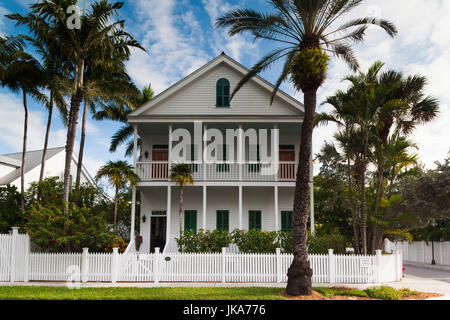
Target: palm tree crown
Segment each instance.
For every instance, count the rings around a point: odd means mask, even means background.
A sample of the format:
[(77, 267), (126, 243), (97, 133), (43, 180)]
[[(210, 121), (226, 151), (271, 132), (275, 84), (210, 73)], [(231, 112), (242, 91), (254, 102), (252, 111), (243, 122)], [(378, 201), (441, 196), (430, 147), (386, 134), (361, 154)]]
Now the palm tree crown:
[(113, 185), (115, 190), (114, 213), (114, 225), (116, 225), (117, 220), (118, 200), (119, 190), (123, 187), (128, 183), (132, 186), (136, 185), (139, 181), (139, 177), (137, 175), (134, 171), (133, 167), (125, 161), (117, 160), (119, 161), (110, 161), (99, 169), (96, 175), (96, 179), (98, 180), (104, 177)]
[(288, 78), (294, 57), (301, 51), (313, 48), (319, 48), (345, 60), (353, 70), (357, 70), (359, 65), (350, 43), (364, 41), (365, 33), (369, 25), (378, 25), (392, 37), (397, 34), (397, 29), (391, 22), (373, 17), (358, 18), (338, 25), (337, 20), (364, 2), (363, 0), (270, 0), (269, 2), (273, 7), (274, 11), (270, 13), (260, 12), (250, 9), (240, 9), (232, 10), (216, 20), (216, 27), (230, 27), (228, 34), (232, 36), (242, 33), (249, 32), (255, 39), (266, 39), (282, 45), (265, 56), (251, 68), (249, 72), (237, 85), (232, 93), (232, 97), (248, 80), (269, 67), (278, 60), (285, 58), (284, 66), (275, 86), (272, 99), (282, 83)]

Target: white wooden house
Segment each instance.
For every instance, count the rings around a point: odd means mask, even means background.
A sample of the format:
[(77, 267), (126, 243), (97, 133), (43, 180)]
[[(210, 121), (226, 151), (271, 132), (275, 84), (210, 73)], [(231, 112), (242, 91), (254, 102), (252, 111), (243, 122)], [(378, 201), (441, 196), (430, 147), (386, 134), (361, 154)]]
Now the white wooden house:
[[(14, 153), (0, 155), (0, 185), (15, 185), (20, 191), (21, 181), (21, 168), (22, 152)], [(62, 182), (64, 177), (65, 155), (65, 147), (47, 148), (45, 169), (44, 174), (44, 178), (57, 176)], [(39, 179), (43, 150), (26, 151), (24, 181), (25, 179), (25, 190), (28, 188), (31, 182), (37, 182)], [(82, 167), (80, 183), (86, 183), (97, 186), (89, 173), (83, 165)], [(74, 155), (72, 159), (71, 176), (72, 185), (74, 184), (76, 175), (78, 159)]]
[[(249, 70), (223, 53), (210, 62), (178, 82), (130, 114), (127, 119), (134, 128), (135, 145), (134, 164), (141, 181), (136, 188), (141, 197), (140, 220), (141, 252), (153, 251), (155, 247), (165, 248), (165, 252), (177, 250), (174, 238), (179, 236), (179, 188), (169, 181), (169, 169), (174, 162), (188, 162), (193, 172), (195, 184), (184, 188), (184, 218), (182, 222), (184, 229), (205, 230), (223, 229), (231, 231), (236, 228), (270, 230), (290, 229), (301, 127), (304, 111), (302, 103), (279, 89), (271, 106), (270, 99), (274, 86), (260, 77), (255, 77), (245, 84), (230, 103), (230, 92)], [(234, 145), (230, 145), (226, 139), (228, 129), (236, 130), (233, 139)], [(136, 149), (138, 135), (142, 141), (142, 156), (138, 160)], [(186, 142), (181, 138), (182, 129), (189, 133), (193, 140)], [(258, 143), (250, 140), (252, 129), (258, 133)], [(222, 133), (226, 142), (215, 141), (215, 133)], [(262, 132), (266, 128), (268, 145), (264, 147)], [(277, 164), (275, 173), (266, 171), (273, 163)], [(208, 150), (216, 142), (216, 149), (208, 157)], [(188, 146), (180, 149), (182, 143)]]

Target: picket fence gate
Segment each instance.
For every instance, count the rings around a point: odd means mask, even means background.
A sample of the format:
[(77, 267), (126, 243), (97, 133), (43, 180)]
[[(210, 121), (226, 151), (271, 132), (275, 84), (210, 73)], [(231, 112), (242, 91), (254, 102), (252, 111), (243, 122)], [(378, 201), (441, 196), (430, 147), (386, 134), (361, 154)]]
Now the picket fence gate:
[[(287, 281), (287, 272), (294, 255), (282, 253), (278, 248), (275, 254), (257, 254), (229, 253), (224, 247), (221, 253), (161, 253), (157, 247), (154, 254), (118, 254), (118, 248), (114, 248), (112, 253), (89, 253), (88, 248), (84, 248), (82, 253), (29, 253), (30, 241), (28, 235), (22, 235), (14, 228), (12, 235), (0, 235), (0, 281), (52, 281), (85, 282), (227, 282), (281, 283)], [(401, 280), (402, 275), (401, 252), (397, 251), (393, 254), (383, 256), (379, 250), (376, 255), (335, 255), (331, 248), (327, 254), (309, 254), (311, 267), (313, 271), (312, 283), (377, 283)]]

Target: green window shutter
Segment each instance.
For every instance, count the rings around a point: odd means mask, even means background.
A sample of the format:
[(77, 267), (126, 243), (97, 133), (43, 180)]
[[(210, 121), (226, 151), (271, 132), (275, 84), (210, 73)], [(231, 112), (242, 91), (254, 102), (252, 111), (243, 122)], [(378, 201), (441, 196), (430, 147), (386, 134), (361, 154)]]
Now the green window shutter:
[(222, 78), (217, 81), (216, 86), (216, 107), (230, 107), (230, 83), (227, 79), (223, 78)]
[(184, 216), (185, 214), (184, 223), (184, 230), (185, 232), (189, 230), (196, 232), (197, 230), (197, 211), (195, 210), (186, 210)]
[(249, 213), (249, 230), (255, 229), (256, 230), (261, 230), (261, 211), (257, 210), (250, 210)]
[(281, 214), (281, 231), (290, 232), (292, 227), (292, 211), (282, 211)]
[(219, 230), (225, 231), (229, 231), (229, 211), (227, 210), (217, 210), (216, 213), (216, 229)]

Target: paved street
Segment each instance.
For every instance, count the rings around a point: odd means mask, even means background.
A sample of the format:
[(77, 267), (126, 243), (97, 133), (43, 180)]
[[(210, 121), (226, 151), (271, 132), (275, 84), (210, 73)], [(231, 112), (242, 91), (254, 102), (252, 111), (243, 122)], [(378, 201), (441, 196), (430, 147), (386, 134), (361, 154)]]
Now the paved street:
[(396, 288), (407, 288), (414, 290), (425, 292), (432, 292), (441, 293), (445, 295), (445, 297), (438, 298), (440, 299), (450, 300), (450, 270), (441, 269), (437, 266), (432, 268), (428, 267), (405, 265), (406, 268), (405, 273), (405, 277), (402, 282), (394, 283), (390, 283), (386, 285)]

